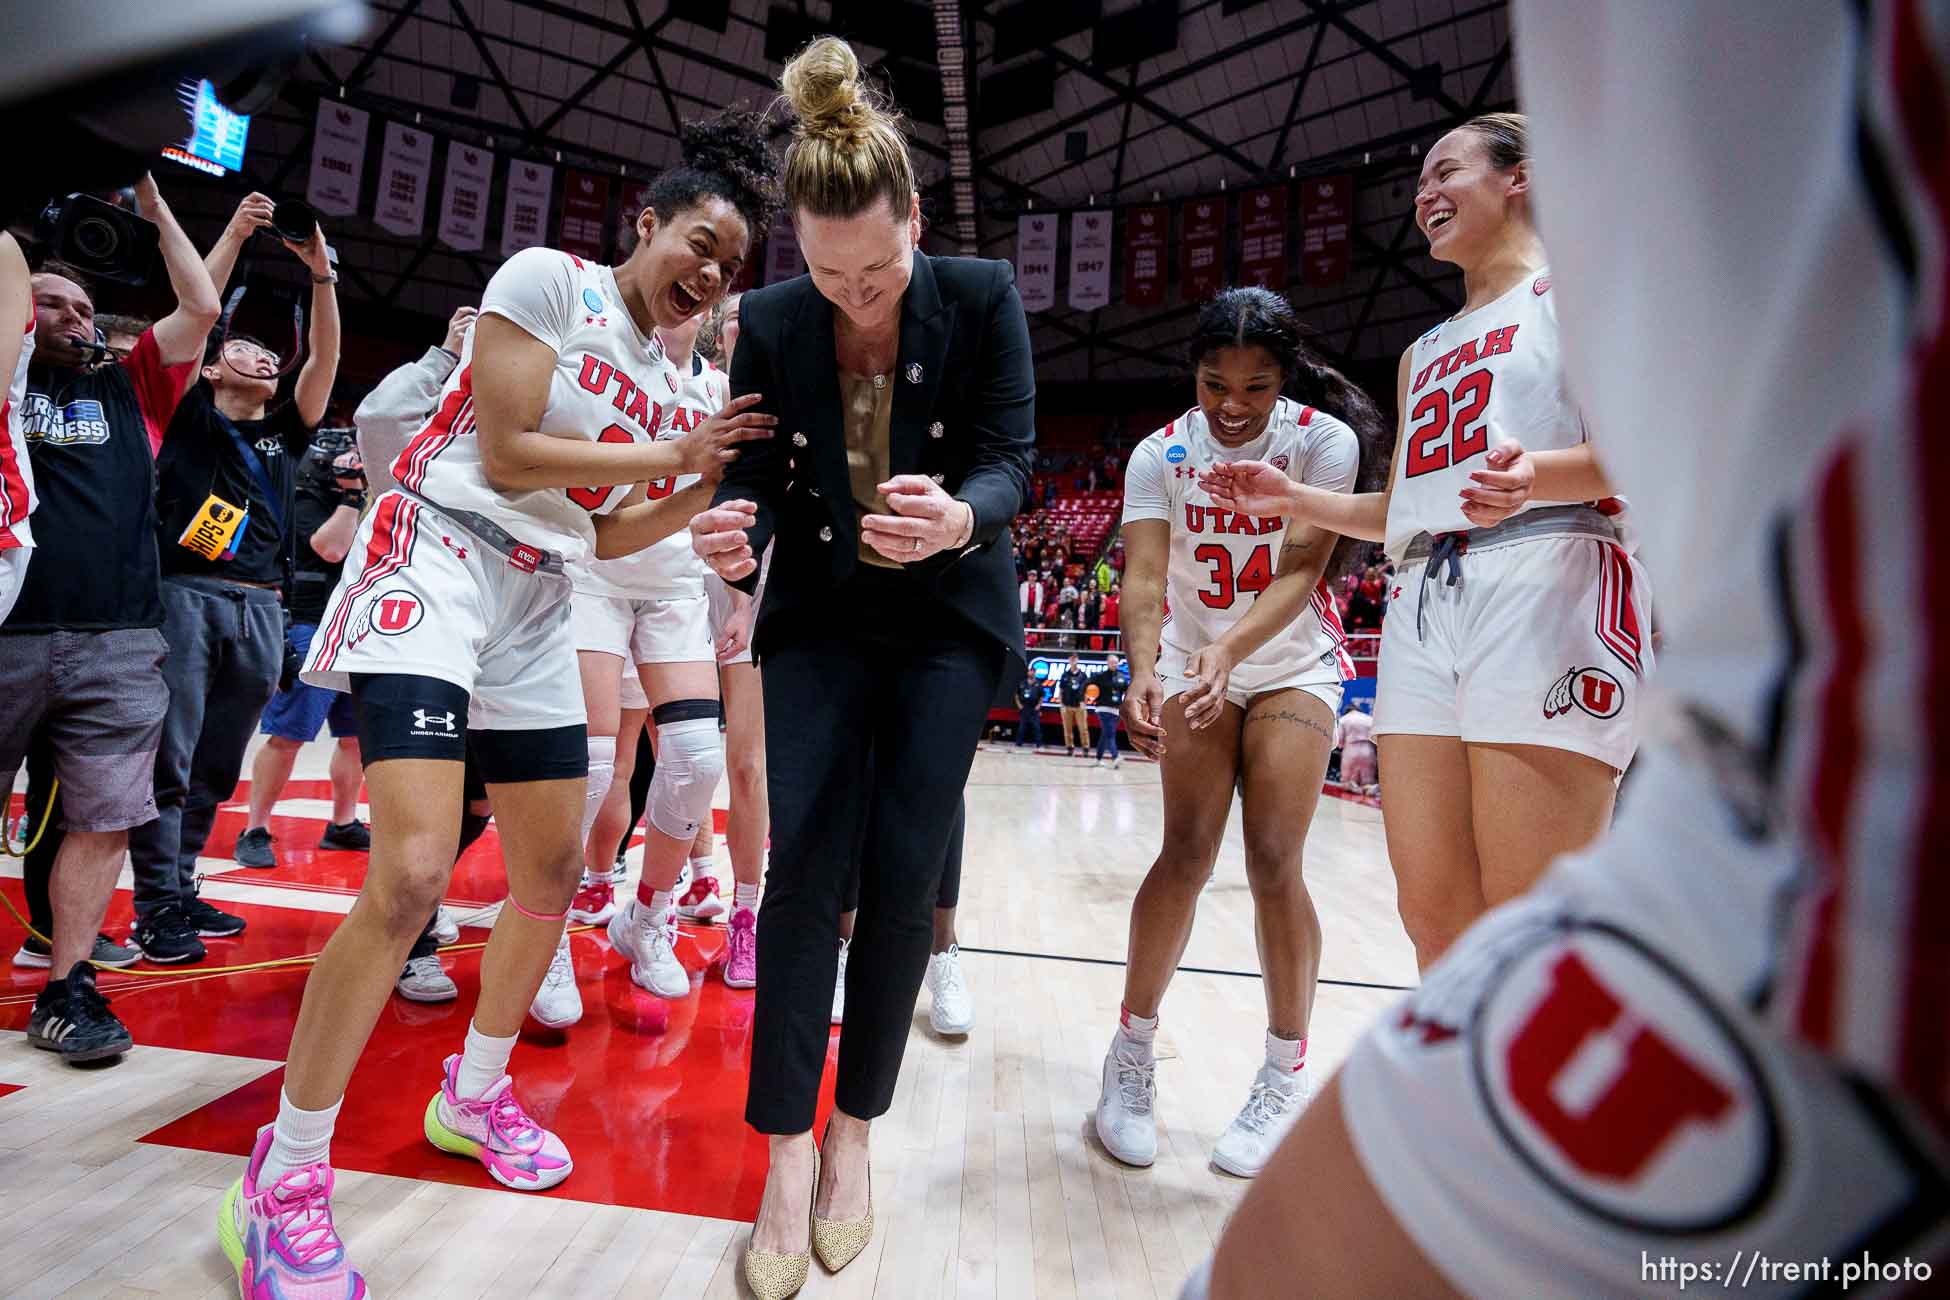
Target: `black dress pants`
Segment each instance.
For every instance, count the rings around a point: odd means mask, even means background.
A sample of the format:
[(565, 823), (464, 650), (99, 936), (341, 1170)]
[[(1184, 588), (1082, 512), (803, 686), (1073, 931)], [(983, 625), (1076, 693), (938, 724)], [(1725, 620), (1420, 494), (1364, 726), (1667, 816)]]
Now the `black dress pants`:
[(890, 589), (916, 589), (901, 576), (868, 572), (848, 581), (834, 607), (792, 628), (764, 653), (764, 690), (772, 839), (769, 871), (757, 926), (758, 978), (746, 1118), (761, 1133), (790, 1134), (811, 1130), (828, 1041), (836, 967), (836, 933), (857, 848), (861, 878), (859, 909), (849, 955), (848, 999), (839, 1052), (835, 1102), (851, 1116), (868, 1120), (886, 1112), (891, 1102), (931, 946), (933, 909), (977, 742), (1008, 662), (1008, 650), (919, 593), (903, 603), (887, 599)]

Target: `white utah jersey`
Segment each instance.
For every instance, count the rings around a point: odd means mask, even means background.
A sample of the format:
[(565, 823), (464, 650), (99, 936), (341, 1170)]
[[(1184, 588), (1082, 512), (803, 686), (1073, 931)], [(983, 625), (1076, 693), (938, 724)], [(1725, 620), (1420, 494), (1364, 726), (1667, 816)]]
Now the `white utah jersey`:
[(35, 345), (35, 319), (30, 309), (15, 373), (10, 377), (4, 402), (0, 404), (0, 549), (33, 546), (29, 516), (38, 503), (34, 488), (32, 466), (25, 436), (23, 405), (29, 368)]
[[(576, 591), (606, 596), (665, 599), (703, 595), (707, 568), (693, 551), (687, 528), (632, 554), (605, 560), (591, 560), (570, 570)], [(682, 381), (675, 408), (656, 434), (657, 438), (678, 438), (690, 432), (698, 424), (721, 409), (729, 399), (729, 379), (726, 373), (694, 355), (688, 377)], [(652, 480), (646, 487), (648, 500), (661, 500), (700, 481), (701, 475), (681, 475)]]
[(1385, 535), (1387, 552), (1399, 562), (1416, 534), (1465, 531), (1476, 527), (1462, 514), (1461, 490), (1473, 485), (1469, 474), (1486, 468), (1485, 453), (1505, 439), (1516, 439), (1528, 452), (1574, 448), (1586, 440), (1583, 418), (1566, 393), (1550, 272), (1542, 268), (1487, 305), (1442, 323), (1422, 335), (1413, 346)]
[[(511, 257), (491, 279), (480, 304), (481, 315), (501, 315), (553, 349), (558, 355), (540, 425), (543, 433), (566, 438), (619, 443), (652, 441), (673, 407), (680, 383), (659, 342), (640, 332), (624, 305), (611, 270), (555, 250), (533, 247)], [(401, 487), (442, 507), (483, 514), (525, 544), (553, 552), (574, 564), (591, 550), (595, 532), (590, 516), (612, 511), (627, 493), (629, 484), (502, 493), (488, 484), (476, 435), (471, 380), (478, 330), (470, 332), (460, 364), (444, 385), (433, 418), (400, 455), (391, 470)]]
[[(1164, 520), (1170, 525), (1170, 544), (1162, 641), (1186, 656), (1210, 645), (1241, 618), (1276, 575), (1287, 522), (1280, 516), (1258, 518), (1218, 508), (1198, 485), (1197, 472), (1219, 461), (1259, 460), (1272, 463), (1297, 481), (1336, 492), (1350, 492), (1358, 474), (1360, 447), (1354, 431), (1338, 417), (1281, 397), (1262, 435), (1247, 445), (1227, 448), (1211, 436), (1203, 413), (1197, 406), (1145, 439), (1132, 454), (1126, 470), (1123, 521)], [(1344, 678), (1352, 675), (1335, 606), (1322, 584), (1299, 616), (1241, 663), (1272, 668), (1313, 659), (1339, 665)]]

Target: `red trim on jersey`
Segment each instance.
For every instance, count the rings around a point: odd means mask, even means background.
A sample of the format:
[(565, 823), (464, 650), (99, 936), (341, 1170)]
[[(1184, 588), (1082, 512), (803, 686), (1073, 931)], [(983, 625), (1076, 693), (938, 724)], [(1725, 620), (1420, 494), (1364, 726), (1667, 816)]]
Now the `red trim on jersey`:
[(1297, 421), (1298, 426), (1305, 427), (1309, 425), (1315, 413), (1315, 408), (1308, 406), (1302, 405), (1300, 414)]
[(426, 471), (433, 459), (456, 439), (471, 434), (474, 428), (470, 362), (461, 372), (456, 387), (444, 397), (439, 408), (424, 429), (411, 440), (396, 459), (391, 472), (398, 483), (409, 490), (420, 491)]
[(1642, 655), (1643, 645), (1634, 596), (1634, 579), (1629, 558), (1620, 546), (1601, 542), (1600, 578), (1596, 628), (1596, 634), (1609, 651), (1637, 676), (1643, 677)]
[(1344, 680), (1353, 678), (1356, 674), (1354, 666), (1346, 647), (1346, 634), (1335, 603), (1323, 578), (1310, 597), (1310, 603), (1322, 626), (1332, 640), (1336, 657)]
[[(1919, 729), (1925, 756), (1918, 786), (1922, 803), (1911, 837), (1907, 917), (1908, 931), (1898, 946), (1907, 964), (1902, 992), (1897, 1077), (1904, 1089), (1942, 1120), (1950, 1120), (1950, 873), (1942, 849), (1950, 839), (1950, 625), (1946, 625), (1946, 602), (1950, 602), (1950, 573), (1926, 561), (1918, 566), (1914, 629), (1925, 659), (1917, 680)], [(1941, 502), (1950, 494), (1950, 452), (1940, 435), (1942, 414), (1950, 405), (1950, 338), (1942, 315), (1950, 298), (1950, 258), (1944, 257), (1942, 240), (1950, 237), (1950, 88), (1946, 88), (1933, 34), (1921, 18), (1916, 0), (1899, 0), (1893, 13), (1890, 73), (1898, 128), (1934, 220), (1936, 243), (1925, 251), (1923, 275), (1935, 275), (1936, 284), (1922, 286), (1925, 301), (1933, 290), (1938, 318), (1925, 323), (1931, 332), (1917, 346), (1908, 432), (1917, 458), (1917, 497), (1921, 503)]]
[(346, 589), (323, 634), (325, 645), (316, 655), (315, 666), (318, 671), (330, 670), (340, 649), (353, 604), (376, 584), (409, 565), (417, 531), (418, 502), (396, 493), (389, 493), (380, 500), (360, 577)]
[(1839, 912), (1849, 866), (1850, 820), (1858, 805), (1855, 796), (1862, 744), (1858, 690), (1867, 658), (1867, 637), (1859, 583), (1856, 449), (1848, 444), (1821, 479), (1815, 507), (1820, 589), (1826, 598), (1820, 619), (1827, 632), (1828, 663), (1817, 696), (1818, 735), (1811, 778), (1810, 827), (1822, 867), (1797, 999), (1797, 1018), (1802, 1036), (1824, 1049), (1833, 1047), (1840, 959)]
[(21, 545), (12, 528), (28, 516), (31, 498), (19, 465), (20, 450), (13, 436), (12, 405), (10, 400), (0, 400), (0, 549), (10, 549)]

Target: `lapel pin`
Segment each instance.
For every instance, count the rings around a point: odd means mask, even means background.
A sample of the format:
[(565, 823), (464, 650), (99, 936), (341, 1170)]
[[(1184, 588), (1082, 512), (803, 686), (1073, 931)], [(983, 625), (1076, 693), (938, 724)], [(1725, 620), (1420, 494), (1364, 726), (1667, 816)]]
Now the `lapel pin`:
[(919, 362), (909, 364), (906, 370), (906, 377), (909, 383), (917, 384), (921, 382), (923, 375), (923, 368)]
[(803, 432), (795, 432), (792, 436), (792, 441), (794, 446), (800, 448), (804, 448), (808, 445), (808, 441)]
[(929, 438), (938, 439), (944, 437), (944, 425), (938, 421), (930, 424), (928, 430)]

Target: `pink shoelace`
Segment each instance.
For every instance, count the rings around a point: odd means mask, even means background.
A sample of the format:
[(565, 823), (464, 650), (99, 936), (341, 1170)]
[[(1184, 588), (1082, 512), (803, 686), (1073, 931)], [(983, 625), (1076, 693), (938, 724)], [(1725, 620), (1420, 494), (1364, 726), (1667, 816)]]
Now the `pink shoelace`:
[(543, 1142), (542, 1130), (524, 1113), (510, 1086), (503, 1089), (490, 1105), (488, 1116), (490, 1132), (515, 1149), (529, 1153), (539, 1150)]
[(319, 1165), (286, 1173), (275, 1182), (269, 1194), (273, 1209), (271, 1216), (287, 1248), (285, 1252), (297, 1265), (308, 1265), (320, 1257), (340, 1250), (342, 1245), (331, 1219), (328, 1178), (318, 1174)]

